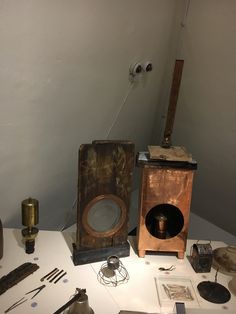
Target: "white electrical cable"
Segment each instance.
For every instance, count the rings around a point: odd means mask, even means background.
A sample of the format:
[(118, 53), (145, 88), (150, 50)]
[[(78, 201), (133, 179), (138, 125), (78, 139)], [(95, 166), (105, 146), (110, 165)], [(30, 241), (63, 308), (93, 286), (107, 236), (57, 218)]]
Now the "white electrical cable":
[(187, 18), (189, 13), (190, 5), (191, 0), (187, 0), (187, 2), (185, 10), (185, 14), (182, 23), (181, 21), (181, 26), (184, 27), (186, 26)]
[[(133, 86), (133, 82), (131, 82), (129, 87), (123, 100), (113, 120), (105, 138), (108, 139), (111, 132), (113, 128), (116, 123), (121, 111), (126, 103), (127, 100), (129, 96)], [(68, 218), (67, 218), (65, 223), (60, 230), (61, 232), (67, 228), (68, 227), (67, 225), (70, 220), (72, 216), (72, 212), (77, 202), (77, 198), (76, 198), (73, 203), (71, 210), (72, 211), (68, 214)]]
[(121, 111), (126, 103), (127, 100), (129, 96), (133, 86), (133, 82), (131, 82), (126, 94), (116, 114), (114, 117), (110, 127), (108, 130), (107, 134), (105, 138), (106, 139), (108, 139), (111, 132), (113, 128), (116, 123)]
[(70, 211), (67, 215), (67, 217), (66, 221), (63, 226), (62, 226), (60, 230), (61, 232), (65, 230), (65, 229), (69, 227), (70, 226), (67, 226), (68, 223), (73, 215), (73, 211), (75, 207), (75, 206), (77, 203), (77, 197), (76, 197), (72, 205), (72, 207)]

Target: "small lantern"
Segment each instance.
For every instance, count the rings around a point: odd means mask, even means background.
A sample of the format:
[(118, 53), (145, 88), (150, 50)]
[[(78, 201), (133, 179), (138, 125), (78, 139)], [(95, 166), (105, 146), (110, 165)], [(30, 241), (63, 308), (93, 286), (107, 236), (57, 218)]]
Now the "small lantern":
[(203, 244), (199, 244), (198, 242), (194, 244), (193, 245), (191, 249), (190, 260), (190, 262), (191, 264), (196, 273), (203, 273), (210, 272), (212, 264), (213, 256), (212, 248), (210, 244), (211, 243)]

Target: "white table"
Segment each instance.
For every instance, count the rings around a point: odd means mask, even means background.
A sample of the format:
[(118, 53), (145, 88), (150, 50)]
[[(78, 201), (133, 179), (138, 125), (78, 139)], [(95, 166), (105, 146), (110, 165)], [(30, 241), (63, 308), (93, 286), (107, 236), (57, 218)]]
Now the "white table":
[[(146, 258), (139, 258), (135, 252), (136, 240), (135, 236), (129, 239), (132, 246), (130, 256), (121, 259), (124, 265), (129, 272), (130, 278), (128, 282), (117, 287), (106, 287), (100, 284), (97, 279), (97, 274), (103, 262), (96, 263), (78, 266), (74, 266), (71, 256), (72, 254), (72, 244), (74, 241), (74, 232), (42, 231), (41, 229), (36, 239), (35, 252), (29, 255), (25, 253), (24, 246), (22, 242), (21, 230), (4, 229), (4, 255), (2, 260), (0, 260), (0, 277), (8, 273), (18, 266), (25, 262), (37, 263), (40, 267), (38, 270), (10, 289), (0, 296), (0, 313), (4, 313), (5, 310), (15, 302), (25, 296), (25, 293), (43, 284), (39, 279), (56, 267), (67, 271), (67, 275), (56, 284), (45, 281), (46, 286), (33, 300), (29, 299), (24, 303), (9, 313), (16, 314), (36, 313), (51, 314), (69, 300), (74, 293), (76, 288), (86, 288), (89, 299), (89, 303), (96, 314), (118, 314), (120, 310), (141, 311), (152, 313), (164, 313), (166, 309), (160, 306), (155, 281), (161, 275), (167, 278), (180, 277), (191, 280), (196, 296), (195, 305), (187, 309), (187, 313), (198, 314), (222, 313), (231, 314), (236, 313), (236, 297), (232, 295), (230, 301), (223, 305), (213, 304), (202, 299), (197, 292), (197, 285), (200, 281), (207, 280), (214, 281), (215, 275), (214, 268), (210, 273), (202, 274), (196, 274), (192, 268), (187, 258), (180, 260), (173, 254), (166, 255), (156, 254), (146, 255)], [(231, 277), (218, 273), (218, 282), (227, 287)], [(161, 273), (158, 269), (161, 265), (167, 267), (171, 265), (175, 265), (176, 269), (168, 274)], [(188, 240), (186, 255), (189, 255), (191, 245), (196, 241)], [(221, 242), (212, 242), (212, 248), (214, 248), (226, 245)], [(37, 303), (35, 307), (31, 306)]]

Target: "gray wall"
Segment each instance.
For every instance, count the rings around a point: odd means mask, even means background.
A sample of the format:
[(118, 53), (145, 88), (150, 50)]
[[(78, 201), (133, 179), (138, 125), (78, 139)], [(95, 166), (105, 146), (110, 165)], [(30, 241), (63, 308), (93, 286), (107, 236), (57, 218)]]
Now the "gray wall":
[[(181, 12), (183, 1), (165, 0), (101, 0), (97, 1), (85, 0), (20, 0), (0, 0), (0, 112), (0, 217), (6, 227), (21, 226), (21, 218), (20, 205), (22, 200), (30, 196), (38, 199), (40, 203), (40, 228), (61, 229), (72, 213), (76, 213), (75, 207), (77, 178), (77, 152), (80, 144), (90, 142), (95, 139), (129, 139), (135, 142), (137, 151), (145, 149), (150, 142), (152, 127), (159, 109), (163, 87), (166, 67), (180, 28), (175, 25), (176, 16)], [(129, 66), (134, 62), (152, 60), (154, 67), (154, 72), (144, 76), (131, 85), (128, 75)]]
[[(236, 95), (235, 82), (236, 64), (235, 60), (236, 50), (236, 2), (232, 0), (125, 0), (121, 1), (113, 0), (50, 0), (10, 0), (6, 1), (0, 0), (0, 144), (0, 215), (5, 227), (21, 226), (20, 202), (30, 195), (40, 201), (40, 228), (58, 229), (75, 220), (75, 208), (77, 179), (77, 153), (79, 145), (97, 139), (130, 139), (135, 142), (137, 150), (145, 150), (148, 144), (160, 144), (168, 101), (173, 64), (176, 58), (185, 58), (185, 63), (172, 144), (186, 146), (193, 154), (199, 165), (194, 184), (192, 211), (236, 235), (235, 193), (236, 169), (234, 163), (236, 156), (234, 137), (236, 133)], [(154, 65), (154, 72), (144, 75), (133, 84), (129, 82), (128, 69), (133, 62), (151, 60)], [(135, 227), (137, 210), (137, 189), (133, 195), (133, 205), (131, 211), (131, 225)], [(136, 177), (134, 189), (139, 185)], [(185, 8), (189, 9), (185, 18)], [(182, 21), (186, 26), (180, 27)]]
[(236, 134), (236, 82), (235, 78), (236, 70), (236, 42), (235, 38), (236, 30), (236, 0), (191, 0), (185, 26), (182, 30), (176, 56), (184, 58), (185, 62), (173, 139), (173, 144), (186, 146), (198, 162), (198, 168), (195, 179), (193, 194), (192, 211), (236, 236), (236, 199), (235, 195), (236, 179), (236, 146), (235, 142)]

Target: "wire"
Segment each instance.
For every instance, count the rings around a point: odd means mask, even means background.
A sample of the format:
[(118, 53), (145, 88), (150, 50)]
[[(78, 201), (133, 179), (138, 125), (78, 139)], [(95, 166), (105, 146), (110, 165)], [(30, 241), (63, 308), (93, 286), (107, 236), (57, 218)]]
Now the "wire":
[(111, 132), (113, 128), (116, 123), (121, 111), (126, 103), (127, 100), (129, 96), (133, 86), (133, 82), (131, 82), (131, 83), (122, 102), (115, 116), (114, 117), (110, 127), (108, 130), (107, 134), (105, 138), (108, 139)]
[(77, 203), (77, 197), (76, 197), (73, 203), (70, 211), (67, 215), (67, 217), (66, 221), (63, 226), (62, 226), (60, 230), (61, 232), (65, 230), (68, 226), (67, 227), (68, 223), (73, 215), (73, 211), (75, 207), (75, 206)]
[(187, 18), (189, 13), (190, 5), (191, 0), (187, 0), (186, 9), (185, 8), (185, 13), (182, 23), (181, 21), (181, 26), (183, 27), (187, 26), (186, 25)]
[[(108, 139), (111, 132), (114, 126), (115, 125), (120, 114), (120, 113), (125, 105), (128, 98), (132, 89), (134, 81), (132, 81), (131, 80), (130, 85), (122, 102), (115, 116), (114, 117), (110, 127), (109, 128), (106, 136), (105, 139)], [(77, 197), (76, 197), (73, 203), (70, 213), (68, 214), (68, 218), (67, 218), (65, 223), (60, 230), (61, 232), (65, 230), (68, 226), (67, 225), (71, 218), (73, 214), (73, 212), (72, 212), (77, 202)]]
[(103, 263), (97, 275), (97, 278), (100, 283), (106, 286), (113, 287), (115, 287), (123, 283), (124, 283), (128, 282), (129, 278), (129, 274), (128, 272), (121, 261), (119, 259), (119, 266), (118, 268), (114, 270), (109, 268), (109, 266), (107, 262)]

